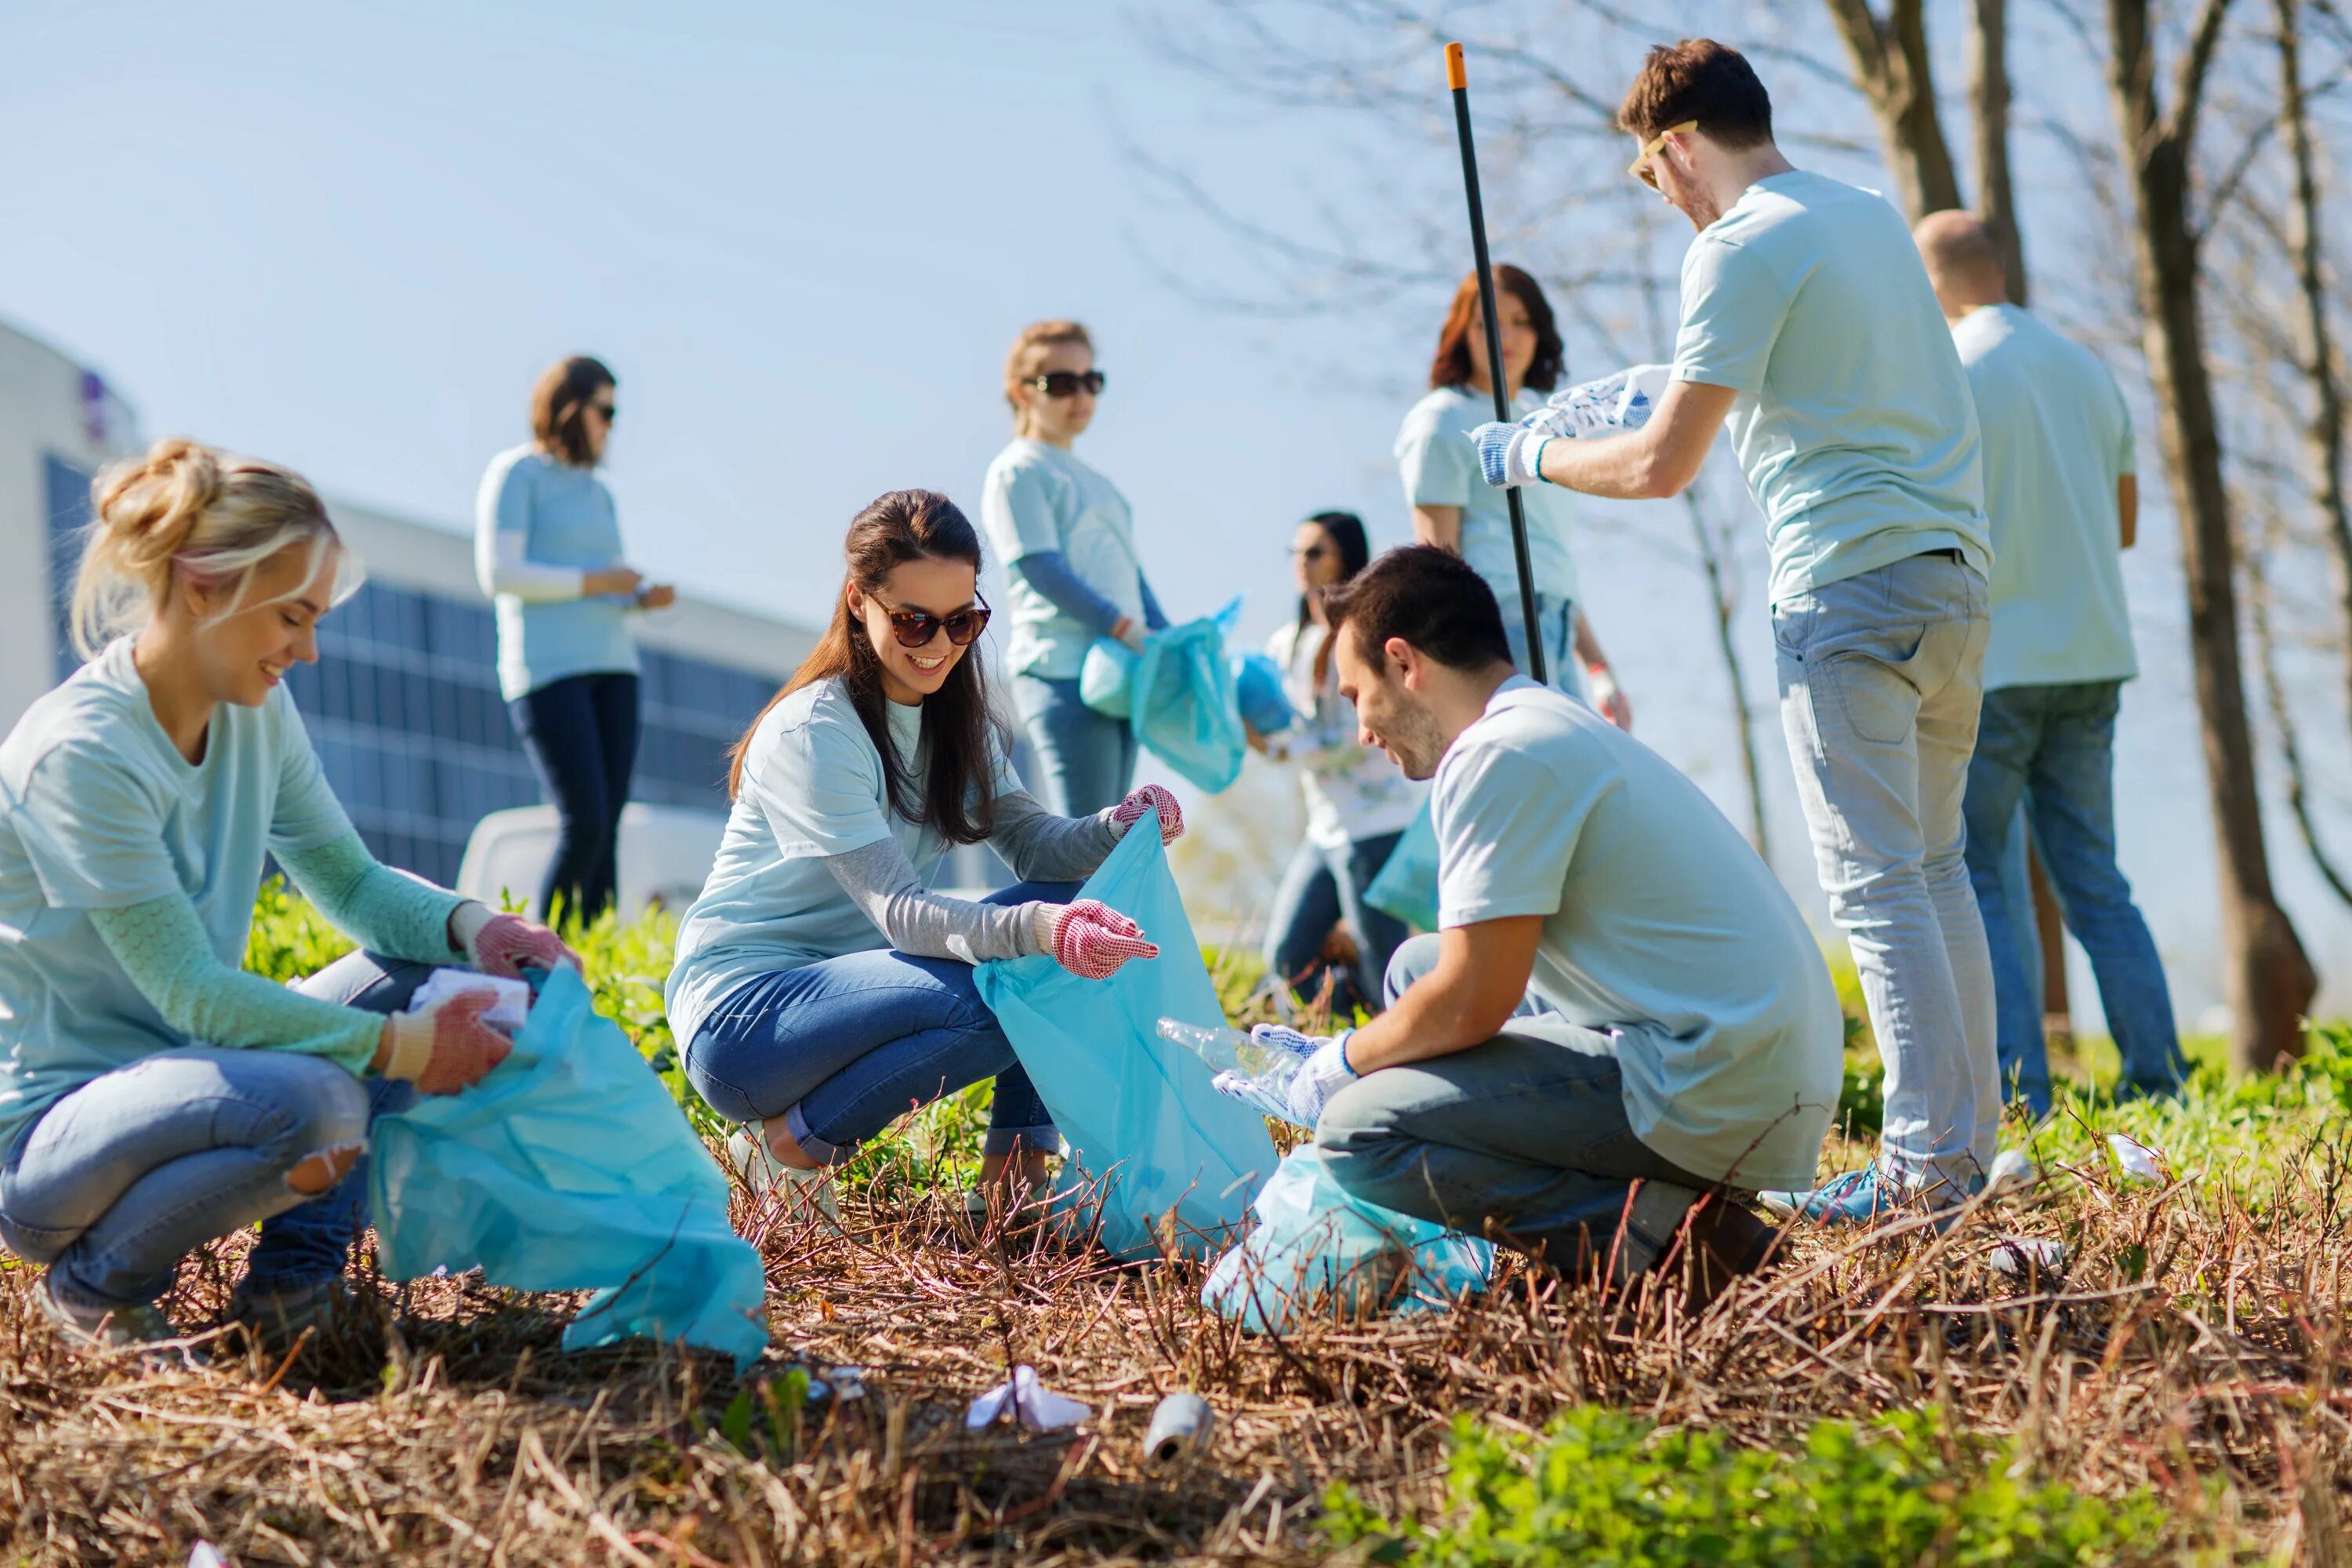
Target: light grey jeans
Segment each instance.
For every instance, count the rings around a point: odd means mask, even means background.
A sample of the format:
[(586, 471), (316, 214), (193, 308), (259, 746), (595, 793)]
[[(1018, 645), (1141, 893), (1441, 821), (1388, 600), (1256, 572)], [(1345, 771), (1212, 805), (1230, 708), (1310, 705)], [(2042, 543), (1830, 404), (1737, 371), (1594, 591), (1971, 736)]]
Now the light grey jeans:
[[(1502, 1034), (1460, 1053), (1370, 1072), (1333, 1095), (1317, 1125), (1316, 1141), (1335, 1180), (1360, 1199), (1517, 1247), (1574, 1279), (1605, 1270), (1620, 1283), (1650, 1267), (1665, 1252), (1685, 1212), (1712, 1184), (1653, 1152), (1632, 1131), (1624, 1108), (1622, 1077), (1607, 1035), (1574, 1026), (1529, 996)], [(1385, 986), (1390, 1005), (1436, 963), (1440, 939), (1428, 933), (1405, 942), (1389, 965)]]
[(1964, 1194), (1994, 1157), (2000, 1106), (1993, 983), (1987, 942), (1964, 858), (1966, 782), (1979, 727), (1982, 660), (1990, 626), (1985, 579), (1948, 551), (1921, 554), (1774, 603), (1772, 614), (1781, 714), (1801, 801), (1833, 919), (1847, 935), (1885, 1069), (1881, 1169), (1901, 1187), (1915, 1190), (1949, 1183), (1948, 1195)]

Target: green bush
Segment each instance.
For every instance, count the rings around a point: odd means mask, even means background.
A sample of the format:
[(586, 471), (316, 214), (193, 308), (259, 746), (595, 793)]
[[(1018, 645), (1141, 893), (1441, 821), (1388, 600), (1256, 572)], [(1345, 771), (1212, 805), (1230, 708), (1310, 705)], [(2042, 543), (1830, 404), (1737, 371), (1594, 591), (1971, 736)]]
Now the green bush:
[(1370, 1562), (1432, 1567), (1609, 1568), (1913, 1563), (2029, 1565), (2155, 1562), (2163, 1547), (2164, 1514), (2153, 1494), (2137, 1492), (2113, 1504), (2055, 1484), (2035, 1487), (2014, 1478), (2006, 1447), (1948, 1429), (1930, 1414), (1898, 1411), (1863, 1426), (1833, 1419), (1814, 1424), (1797, 1454), (1743, 1447), (1713, 1430), (1669, 1429), (1608, 1408), (1578, 1407), (1539, 1441), (1496, 1436), (1462, 1419), (1451, 1436), (1445, 1516), (1435, 1521), (1391, 1521), (1345, 1485), (1330, 1491), (1319, 1529), (1335, 1546), (1359, 1547)]

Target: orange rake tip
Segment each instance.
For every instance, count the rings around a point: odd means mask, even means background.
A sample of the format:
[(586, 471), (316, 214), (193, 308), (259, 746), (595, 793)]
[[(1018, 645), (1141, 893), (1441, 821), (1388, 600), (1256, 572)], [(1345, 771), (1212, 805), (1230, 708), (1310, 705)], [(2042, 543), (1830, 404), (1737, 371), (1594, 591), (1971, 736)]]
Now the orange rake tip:
[(1463, 46), (1458, 42), (1448, 42), (1445, 47), (1445, 59), (1449, 88), (1457, 91), (1466, 89), (1466, 69)]

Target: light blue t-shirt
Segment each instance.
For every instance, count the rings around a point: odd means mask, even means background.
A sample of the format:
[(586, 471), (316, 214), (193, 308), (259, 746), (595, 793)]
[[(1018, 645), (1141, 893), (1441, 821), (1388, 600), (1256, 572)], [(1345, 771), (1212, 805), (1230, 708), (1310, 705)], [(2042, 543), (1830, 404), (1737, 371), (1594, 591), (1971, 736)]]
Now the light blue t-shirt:
[[(1808, 1188), (1841, 1091), (1843, 1022), (1823, 955), (1799, 911), (1769, 868), (1702, 791), (1663, 758), (1573, 700), (1515, 675), (1445, 753), (1435, 774), (1432, 810), (1440, 847), (1439, 923), (1446, 929), (1508, 917), (1544, 916), (1530, 994), (1571, 1024), (1612, 1037), (1631, 1127), (1649, 1148), (1696, 1174), (1755, 1188)], [(1507, 1032), (1570, 1042), (1540, 1016), (1512, 1018)]]
[(2015, 305), (1979, 307), (1951, 329), (1975, 395), (1983, 444), (1983, 470), (1994, 560), (1989, 593), (1992, 624), (1983, 669), (1984, 689), (2128, 679), (2137, 673), (2122, 573), (2118, 480), (2136, 470), (2135, 439), (2128, 408), (2116, 382), (2098, 357)]
[[(528, 444), (500, 454), (487, 470), (478, 497), (477, 536), (520, 531), (525, 538), (524, 558), (531, 563), (590, 571), (609, 569), (624, 563), (624, 547), (613, 494), (593, 470), (561, 464)], [(532, 604), (506, 594), (495, 597), (499, 681), (503, 698), (512, 701), (557, 680), (582, 674), (638, 672), (638, 653), (627, 616), (635, 605), (627, 596), (608, 595)]]
[[(1494, 419), (1492, 396), (1455, 385), (1431, 391), (1406, 415), (1394, 447), (1408, 507), (1426, 505), (1461, 508), (1459, 553), (1487, 582), (1503, 605), (1516, 605), (1519, 595), (1517, 569), (1505, 491), (1485, 484), (1475, 448), (1465, 433)], [(1572, 603), (1579, 599), (1579, 582), (1568, 544), (1573, 513), (1570, 492), (1556, 486), (1532, 485), (1521, 489), (1537, 594)], [(1514, 405), (1514, 416), (1524, 416), (1543, 405), (1543, 395), (1524, 388)]]
[[(672, 1030), (681, 1044), (691, 1040), (712, 1008), (749, 979), (887, 946), (888, 941), (822, 862), (895, 837), (919, 878), (929, 884), (949, 846), (939, 831), (907, 822), (889, 805), (882, 761), (840, 678), (803, 687), (777, 703), (756, 725), (745, 754), (740, 784), (711, 874), (681, 923), (666, 996)], [(885, 702), (890, 735), (909, 775), (919, 784), (925, 764), (921, 707)], [(993, 788), (1001, 798), (1024, 789), (1001, 747), (993, 754)]]
[(1877, 195), (1802, 170), (1761, 179), (1693, 241), (1684, 260), (1673, 379), (1729, 388), (1738, 394), (1727, 427), (1767, 525), (1774, 602), (1931, 550), (1957, 548), (1980, 574), (1990, 570), (1974, 401), (1920, 257), (1899, 214)]
[(124, 637), (32, 705), (0, 746), (0, 1155), (41, 1110), (84, 1083), (158, 1052), (187, 1046), (122, 971), (89, 919), (89, 910), (123, 908), (184, 891), (194, 904), (217, 959), (241, 968), (267, 852), (297, 853), (342, 838), (352, 826), (329, 787), (289, 692), (277, 689), (258, 709), (223, 704), (212, 717), (203, 762), (186, 763), (161, 727)]
[(1006, 656), (1010, 673), (1066, 679), (1077, 678), (1097, 632), (1065, 615), (1023, 574), (1021, 559), (1033, 552), (1059, 552), (1072, 574), (1139, 625), (1145, 623), (1139, 557), (1135, 547), (1131, 509), (1113, 483), (1061, 447), (1017, 437), (992, 460), (982, 485), (982, 521), (990, 547), (1007, 569), (1012, 627)]

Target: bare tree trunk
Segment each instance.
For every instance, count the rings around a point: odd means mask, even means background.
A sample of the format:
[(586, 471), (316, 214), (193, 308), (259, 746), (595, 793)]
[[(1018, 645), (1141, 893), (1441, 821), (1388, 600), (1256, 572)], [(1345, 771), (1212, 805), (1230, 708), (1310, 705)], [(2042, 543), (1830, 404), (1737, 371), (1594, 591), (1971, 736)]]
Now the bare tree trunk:
[(2190, 158), (2199, 105), (2230, 0), (2202, 0), (2188, 48), (2176, 67), (2175, 100), (2168, 115), (2160, 102), (2148, 0), (2108, 0), (2112, 95), (2124, 163), (2135, 191), (2137, 283), (2164, 458), (2180, 526), (2195, 674), (2212, 814), (2217, 838), (2227, 994), (2233, 1011), (2232, 1059), (2241, 1068), (2262, 1071), (2301, 1051), (2303, 1016), (2317, 987), (2315, 973), (2273, 890), (2267, 862), (2241, 659), (2234, 581), (2235, 548), (2200, 317), (2199, 238), (2190, 212)]
[(1975, 0), (1973, 26), (1969, 36), (1969, 73), (1979, 213), (2000, 246), (2011, 302), (2022, 306), (2028, 301), (2028, 279), (2015, 205), (2009, 152), (2011, 91), (2006, 56), (2006, 0)]
[(1891, 0), (1886, 17), (1876, 16), (1866, 0), (1824, 0), (1847, 50), (1856, 79), (1868, 99), (1907, 216), (1915, 221), (1928, 213), (1962, 205), (1958, 180), (1937, 112), (1922, 0)]
[(2303, 0), (2276, 0), (2282, 121), (2293, 159), (2294, 195), (2288, 233), (2301, 300), (2300, 346), (2304, 371), (2313, 391), (2313, 407), (2305, 436), (2315, 500), (2333, 557), (2341, 628), (2352, 647), (2352, 509), (2347, 509), (2345, 476), (2345, 404), (2329, 321), (2317, 174), (2300, 65), (2299, 26)]
[(1701, 567), (1708, 590), (1718, 648), (1731, 689), (1732, 705), (1751, 816), (1751, 841), (1759, 857), (1769, 864), (1770, 854), (1761, 763), (1754, 722), (1735, 636), (1737, 600), (1728, 574), (1721, 543), (1709, 527), (1695, 486), (1684, 493)]
[(2288, 701), (2277, 656), (2276, 642), (2271, 617), (2272, 595), (2265, 556), (2281, 531), (2273, 521), (2263, 550), (2248, 552), (2247, 567), (2251, 630), (2265, 700), (2276, 731), (2286, 776), (2287, 799), (2291, 814), (2313, 862), (2330, 889), (2345, 903), (2352, 905), (2352, 877), (2337, 865), (2320, 837), (2294, 716)]

